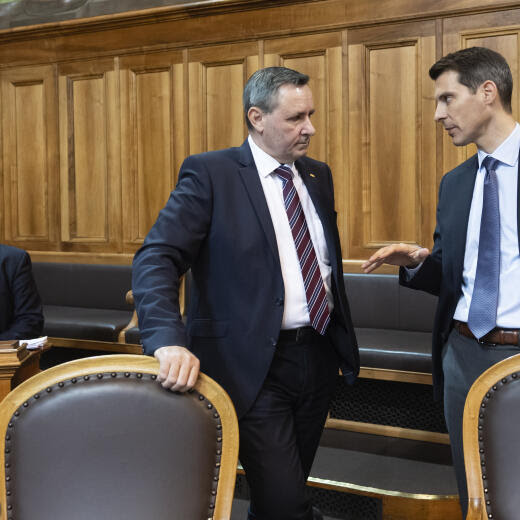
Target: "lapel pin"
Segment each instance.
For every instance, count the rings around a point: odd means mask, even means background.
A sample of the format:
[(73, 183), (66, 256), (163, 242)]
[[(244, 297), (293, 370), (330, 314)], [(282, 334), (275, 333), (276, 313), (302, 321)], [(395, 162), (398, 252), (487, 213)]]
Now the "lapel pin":
[(309, 175), (314, 178), (316, 177), (315, 174), (311, 173)]

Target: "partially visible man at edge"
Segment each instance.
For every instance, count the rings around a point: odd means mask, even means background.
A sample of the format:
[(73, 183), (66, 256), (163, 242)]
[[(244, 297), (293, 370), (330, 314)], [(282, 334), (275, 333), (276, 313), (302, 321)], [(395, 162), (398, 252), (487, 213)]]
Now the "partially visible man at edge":
[(35, 338), (41, 336), (44, 321), (41, 302), (32, 273), (31, 262), (28, 253), (15, 247), (0, 244), (0, 341)]
[(433, 251), (407, 244), (396, 244), (379, 249), (363, 266), (367, 273), (384, 263), (400, 266), (400, 283), (406, 286), (426, 291), (439, 296), (433, 332), (433, 375), (436, 394), (443, 390), (445, 417), (449, 433), (461, 504), (465, 518), (468, 506), (462, 439), (462, 422), (465, 399), (471, 386), (481, 373), (494, 364), (519, 352), (520, 306), (520, 272), (518, 208), (518, 161), (520, 145), (520, 127), (512, 116), (511, 101), (513, 84), (509, 66), (501, 55), (487, 48), (473, 47), (446, 55), (431, 67), (429, 74), (435, 82), (436, 120), (442, 124), (457, 147), (475, 143), (479, 152), (445, 175), (440, 183)]
[[(248, 520), (308, 520), (323, 518), (306, 497), (305, 485), (320, 438), (340, 365), (346, 378), (353, 382), (359, 370), (359, 357), (342, 276), (341, 252), (334, 208), (332, 176), (327, 164), (305, 157), (314, 128), (311, 122), (314, 106), (307, 75), (282, 67), (270, 67), (253, 73), (244, 90), (244, 113), (250, 136), (240, 147), (189, 156), (181, 167), (178, 183), (134, 260), (133, 289), (145, 351), (159, 360), (162, 386), (183, 392), (194, 385), (200, 368), (223, 386), (232, 398), (240, 423), (240, 458), (252, 493)], [(179, 314), (179, 277), (191, 267), (192, 277), (186, 329)]]

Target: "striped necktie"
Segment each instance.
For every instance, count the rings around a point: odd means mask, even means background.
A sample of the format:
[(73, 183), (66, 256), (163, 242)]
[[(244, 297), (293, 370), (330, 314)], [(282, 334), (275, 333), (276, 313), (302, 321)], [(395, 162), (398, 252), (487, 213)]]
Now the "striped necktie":
[(476, 274), (468, 317), (468, 326), (476, 338), (481, 338), (496, 326), (497, 307), (498, 301), (500, 262), (500, 221), (498, 191), (498, 184), (496, 171), (499, 161), (488, 155), (482, 163), (486, 170), (484, 183), (483, 204), (480, 229), (480, 233)]
[(302, 274), (310, 319), (312, 327), (321, 335), (325, 334), (328, 325), (330, 321), (330, 315), (324, 283), (322, 278), (317, 259), (299, 197), (293, 182), (293, 174), (290, 167), (286, 165), (281, 165), (273, 171), (281, 178), (283, 185), (283, 194), (285, 207), (296, 249)]

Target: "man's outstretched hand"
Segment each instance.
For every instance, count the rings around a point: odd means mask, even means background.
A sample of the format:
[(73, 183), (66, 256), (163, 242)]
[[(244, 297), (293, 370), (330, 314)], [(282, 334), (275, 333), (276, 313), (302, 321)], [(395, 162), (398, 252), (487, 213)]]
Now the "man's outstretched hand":
[(365, 273), (369, 273), (377, 269), (383, 264), (388, 264), (413, 268), (423, 262), (430, 253), (428, 249), (414, 245), (399, 243), (386, 246), (380, 249), (375, 253), (365, 262), (361, 266)]

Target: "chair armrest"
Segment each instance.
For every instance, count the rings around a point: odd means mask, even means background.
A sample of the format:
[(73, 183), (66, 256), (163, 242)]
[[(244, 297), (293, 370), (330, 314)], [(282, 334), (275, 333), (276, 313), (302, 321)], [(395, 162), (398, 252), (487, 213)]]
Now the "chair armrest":
[[(138, 327), (138, 319), (136, 311), (134, 310), (132, 316), (130, 320), (126, 326), (119, 332), (118, 338), (118, 342), (122, 343), (126, 343), (126, 331), (134, 327)], [(132, 290), (129, 290), (126, 294), (125, 299), (128, 304), (134, 305), (134, 299)]]

